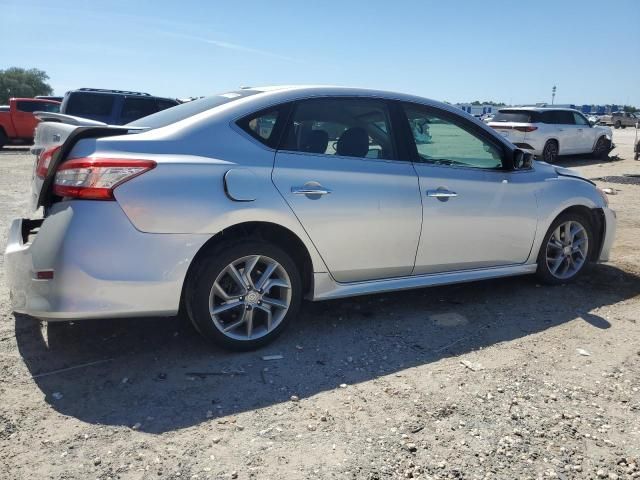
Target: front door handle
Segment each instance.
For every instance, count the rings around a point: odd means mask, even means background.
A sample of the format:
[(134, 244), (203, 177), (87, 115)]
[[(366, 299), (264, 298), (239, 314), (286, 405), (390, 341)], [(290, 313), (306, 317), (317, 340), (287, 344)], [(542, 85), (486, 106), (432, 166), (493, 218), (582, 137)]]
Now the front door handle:
[(321, 187), (312, 187), (304, 186), (302, 187), (292, 187), (291, 190), (292, 193), (298, 195), (326, 195), (332, 193), (332, 190), (327, 188)]
[(458, 193), (445, 189), (438, 189), (434, 190), (427, 190), (426, 193), (427, 197), (441, 198), (446, 199), (454, 197), (457, 197)]

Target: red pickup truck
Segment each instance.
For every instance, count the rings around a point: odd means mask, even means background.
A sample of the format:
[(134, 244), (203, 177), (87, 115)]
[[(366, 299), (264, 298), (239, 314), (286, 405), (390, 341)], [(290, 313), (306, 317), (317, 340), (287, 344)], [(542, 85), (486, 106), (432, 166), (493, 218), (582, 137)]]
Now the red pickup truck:
[(8, 106), (0, 107), (0, 149), (7, 144), (12, 144), (31, 143), (33, 139), (34, 133), (38, 120), (33, 114), (34, 111), (58, 112), (60, 107), (60, 103), (55, 101), (41, 99), (25, 98), (11, 98)]

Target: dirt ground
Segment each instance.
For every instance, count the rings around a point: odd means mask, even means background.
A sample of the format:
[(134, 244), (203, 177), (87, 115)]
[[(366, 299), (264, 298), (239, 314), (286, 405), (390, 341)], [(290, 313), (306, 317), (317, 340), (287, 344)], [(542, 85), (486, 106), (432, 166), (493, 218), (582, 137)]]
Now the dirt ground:
[[(595, 266), (575, 284), (558, 287), (539, 286), (531, 276), (318, 303), (306, 303), (295, 326), (272, 346), (253, 353), (231, 354), (210, 347), (177, 318), (88, 321), (48, 326), (11, 312), (4, 278), (0, 286), (0, 478), (4, 479), (376, 479), (409, 478), (434, 479), (640, 478), (640, 185), (597, 182), (616, 191), (609, 199), (620, 220), (611, 264)], [(25, 148), (0, 151), (0, 226), (2, 247), (11, 218), (28, 214), (26, 205), (31, 159)], [(613, 160), (606, 163), (577, 157), (560, 161), (592, 178), (640, 172), (632, 153), (633, 129), (615, 130)], [(282, 359), (265, 361), (263, 355), (282, 355)]]

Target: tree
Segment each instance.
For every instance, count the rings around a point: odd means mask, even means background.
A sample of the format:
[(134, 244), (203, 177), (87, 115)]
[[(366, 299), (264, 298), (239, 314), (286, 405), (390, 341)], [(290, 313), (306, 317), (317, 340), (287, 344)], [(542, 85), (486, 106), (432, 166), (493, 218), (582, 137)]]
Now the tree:
[(0, 104), (6, 104), (11, 97), (23, 97), (30, 98), (39, 95), (51, 95), (53, 91), (52, 87), (47, 82), (49, 76), (43, 71), (35, 68), (29, 69), (25, 69), (18, 67), (12, 67), (5, 70), (0, 70)]
[(638, 108), (628, 105), (624, 105), (622, 110), (625, 112), (634, 113), (638, 112)]

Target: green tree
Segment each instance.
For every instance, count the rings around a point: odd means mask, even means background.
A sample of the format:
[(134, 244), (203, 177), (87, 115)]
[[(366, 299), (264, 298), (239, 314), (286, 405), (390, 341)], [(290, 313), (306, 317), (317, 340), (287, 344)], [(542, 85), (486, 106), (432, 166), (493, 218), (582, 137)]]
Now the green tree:
[(43, 71), (35, 68), (29, 69), (25, 69), (18, 67), (11, 67), (4, 70), (0, 70), (0, 104), (6, 104), (11, 97), (21, 97), (30, 98), (39, 95), (51, 95), (53, 91), (52, 87), (47, 82), (49, 76)]
[(624, 105), (623, 107), (623, 111), (631, 113), (635, 113), (638, 112), (638, 108), (628, 105)]

